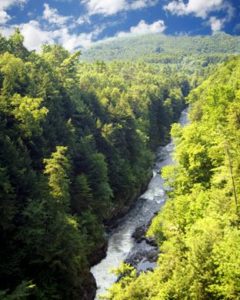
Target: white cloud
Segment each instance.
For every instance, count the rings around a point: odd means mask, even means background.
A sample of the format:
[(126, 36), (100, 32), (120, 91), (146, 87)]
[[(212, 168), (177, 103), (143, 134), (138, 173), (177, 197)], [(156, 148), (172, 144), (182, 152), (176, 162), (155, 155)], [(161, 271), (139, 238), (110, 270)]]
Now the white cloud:
[(54, 41), (53, 36), (50, 31), (48, 31), (41, 29), (40, 24), (36, 21), (33, 20), (27, 23), (23, 24), (22, 23), (19, 27), (24, 37), (24, 46), (30, 50), (40, 50), (41, 46), (45, 43), (47, 43), (52, 44)]
[(5, 26), (4, 24), (4, 26), (0, 26), (0, 33), (4, 36), (8, 38), (9, 37), (14, 33), (14, 27)]
[(101, 14), (106, 16), (113, 15), (119, 12), (123, 11), (134, 10), (155, 5), (158, 1), (159, 0), (138, 0), (131, 2), (128, 1), (130, 0), (83, 0), (83, 2), (86, 6), (89, 15)]
[(87, 48), (91, 46), (94, 35), (94, 32), (88, 33), (82, 33), (78, 35), (76, 34), (70, 34), (68, 30), (69, 29), (64, 28), (60, 30), (54, 32), (54, 34), (60, 44), (66, 49), (70, 51), (73, 51), (79, 48)]
[[(234, 9), (230, 3), (226, 0), (190, 0), (186, 3), (181, 0), (178, 1), (174, 0), (164, 6), (164, 9), (169, 12), (178, 16), (191, 14), (197, 17), (209, 20), (205, 23), (210, 26), (213, 32), (221, 30), (226, 22), (230, 21), (234, 13)], [(213, 13), (218, 11), (225, 12), (225, 17), (220, 19), (213, 15)]]
[(86, 5), (89, 15), (100, 14), (107, 15), (111, 15), (115, 14), (120, 11), (124, 10), (125, 4), (126, 6), (126, 1), (124, 0), (85, 0), (84, 2)]
[(182, 2), (173, 1), (169, 3), (167, 3), (169, 4), (164, 6), (164, 10), (166, 10), (172, 13), (172, 14), (181, 15), (188, 14), (186, 13), (187, 9), (187, 5), (181, 1)]
[(74, 29), (80, 25), (87, 24), (91, 24), (90, 18), (88, 14), (83, 15), (78, 18), (76, 18), (72, 16), (66, 16), (60, 15), (57, 9), (49, 6), (49, 4), (45, 3), (44, 4), (44, 8), (43, 12), (42, 19), (46, 20), (48, 23), (55, 26), (55, 28), (61, 28), (66, 26), (67, 25), (69, 30)]
[(80, 48), (88, 48), (92, 45), (95, 38), (101, 33), (104, 28), (105, 27), (96, 27), (93, 31), (88, 33), (84, 33), (84, 32), (79, 34), (73, 33), (70, 32), (68, 28), (65, 27), (51, 32), (51, 34), (54, 38), (55, 42), (59, 43), (60, 44), (66, 49), (71, 52), (76, 50)]
[(119, 32), (117, 35), (117, 37), (124, 37), (132, 35), (137, 35), (155, 33), (163, 33), (166, 28), (166, 27), (163, 20), (160, 20), (155, 22), (151, 24), (147, 24), (144, 20), (142, 20), (137, 24), (139, 25), (131, 27), (129, 32)]
[(27, 2), (25, 1), (27, 0), (1, 0), (0, 3), (0, 10), (7, 9), (10, 7), (14, 5), (21, 5)]
[(0, 24), (4, 24), (8, 22), (9, 19), (10, 21), (11, 17), (5, 12), (7, 11), (1, 10), (0, 11)]
[(209, 23), (211, 27), (212, 32), (216, 32), (221, 30), (223, 28), (225, 21), (224, 19), (219, 19), (213, 16), (214, 17), (210, 17), (209, 22)]
[(136, 0), (134, 1), (130, 4), (128, 5), (128, 9), (132, 10), (141, 9), (147, 7), (153, 6), (157, 4), (158, 2), (158, 0)]
[(58, 10), (54, 8), (51, 8), (46, 2), (44, 5), (43, 18), (49, 22), (49, 23), (61, 26), (65, 24), (65, 23), (71, 19), (71, 17), (69, 16), (63, 16), (59, 15)]
[(0, 25), (5, 24), (11, 19), (11, 17), (7, 12), (6, 10), (10, 8), (11, 6), (18, 5), (23, 5), (28, 0), (0, 0)]
[[(47, 30), (43, 29), (38, 21), (32, 20), (27, 23), (19, 24), (18, 27), (24, 37), (24, 44), (27, 49), (39, 51), (43, 44), (50, 44), (57, 43), (62, 45), (63, 47), (72, 52), (80, 48), (87, 48), (91, 46), (94, 40), (102, 31), (105, 27), (99, 27), (95, 28), (92, 32), (88, 33), (79, 33), (81, 34), (71, 33), (67, 27), (58, 28), (54, 30)], [(1, 33), (5, 36), (9, 37), (14, 31), (15, 27), (13, 26), (6, 26), (1, 28)]]
[[(74, 51), (80, 48), (86, 48), (91, 46), (93, 42), (97, 37), (105, 28), (104, 26), (99, 26), (94, 28), (91, 32), (75, 33), (74, 30), (77, 25), (84, 23), (90, 22), (89, 18), (87, 15), (80, 18), (76, 20), (71, 16), (63, 16), (59, 14), (57, 9), (51, 7), (46, 3), (45, 3), (42, 17), (38, 17), (38, 21), (34, 20), (30, 20), (29, 22), (16, 25), (7, 25), (6, 23), (0, 24), (0, 28), (1, 32), (4, 36), (9, 37), (14, 31), (17, 26), (24, 37), (24, 44), (27, 49), (39, 51), (43, 44), (51, 44), (56, 43), (60, 44), (65, 48), (70, 51)], [(1, 15), (1, 9), (6, 9), (10, 5), (23, 3), (28, 0), (0, 0), (0, 20), (8, 17), (8, 15), (4, 14)], [(45, 19), (48, 23), (46, 27), (46, 23), (41, 23)], [(72, 21), (70, 25), (70, 20)]]
[(173, 14), (180, 15), (184, 15), (193, 14), (198, 17), (200, 17), (204, 19), (207, 18), (207, 17), (210, 12), (220, 10), (224, 8), (225, 6), (224, 0), (189, 0), (186, 4), (181, 0), (179, 1), (173, 1), (169, 3), (170, 4), (164, 6), (164, 9), (172, 13)]

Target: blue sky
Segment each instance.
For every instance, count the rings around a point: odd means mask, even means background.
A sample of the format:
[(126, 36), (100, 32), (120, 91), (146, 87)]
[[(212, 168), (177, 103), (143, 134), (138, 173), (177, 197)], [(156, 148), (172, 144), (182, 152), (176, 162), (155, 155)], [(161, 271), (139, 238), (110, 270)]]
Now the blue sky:
[(151, 33), (161, 33), (169, 35), (206, 35), (221, 31), (231, 34), (240, 35), (240, 0), (42, 0), (0, 0), (0, 31), (5, 36), (9, 36), (13, 31), (15, 27), (19, 27), (25, 39), (25, 46), (30, 50), (39, 50), (44, 43), (57, 43), (61, 44), (70, 51), (89, 47), (96, 42), (110, 38), (114, 38)]

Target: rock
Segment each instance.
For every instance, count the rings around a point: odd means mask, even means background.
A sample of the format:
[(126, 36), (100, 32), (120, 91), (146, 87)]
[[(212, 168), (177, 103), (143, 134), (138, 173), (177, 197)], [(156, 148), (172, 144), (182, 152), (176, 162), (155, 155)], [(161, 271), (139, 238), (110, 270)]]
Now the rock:
[(139, 243), (145, 239), (145, 235), (147, 228), (147, 226), (146, 225), (142, 225), (142, 226), (137, 227), (133, 234), (132, 235), (132, 236), (135, 240), (138, 244)]
[(154, 248), (155, 249), (151, 249), (153, 250), (147, 252), (147, 260), (150, 262), (156, 262), (158, 258), (159, 251), (158, 250)]
[(134, 253), (127, 257), (127, 260), (126, 258), (125, 263), (129, 264), (135, 268), (137, 269), (137, 267), (139, 263), (145, 256), (145, 254), (140, 252), (136, 252), (138, 253)]
[(157, 244), (154, 238), (150, 237), (145, 237), (145, 239), (146, 243), (152, 246), (152, 247), (156, 247), (157, 249)]
[(133, 239), (134, 238), (137, 243), (142, 243), (140, 242), (144, 241), (149, 245), (154, 246), (152, 247), (157, 247), (157, 245), (155, 239), (151, 237), (146, 237), (146, 233), (149, 227), (151, 222), (147, 223), (149, 224), (145, 224), (138, 227), (136, 229), (132, 235)]
[(144, 201), (147, 200), (141, 197), (141, 196), (147, 189), (147, 188), (152, 176), (152, 169), (146, 170), (147, 174), (144, 183), (138, 188), (136, 192), (127, 199), (122, 199), (122, 201), (119, 201), (121, 205), (114, 208), (108, 218), (104, 220), (104, 224), (106, 228), (106, 231), (109, 232), (113, 229), (115, 228), (121, 223), (123, 219), (131, 209), (133, 209), (136, 204), (140, 201)]
[(151, 246), (145, 241), (144, 241), (141, 243), (136, 245), (132, 252), (129, 254), (125, 261), (125, 262), (129, 264), (138, 270), (138, 266), (142, 264), (144, 262), (154, 263), (157, 261), (159, 252), (157, 247), (153, 246)]
[(84, 300), (94, 300), (96, 296), (96, 293), (97, 287), (95, 279), (91, 272), (90, 272), (85, 275), (86, 276), (85, 281), (83, 294), (81, 299)]
[(107, 250), (108, 244), (108, 242), (106, 238), (103, 243), (96, 249), (95, 249), (94, 253), (90, 253), (92, 254), (88, 257), (88, 259), (90, 266), (93, 266), (99, 263), (102, 259), (106, 257)]

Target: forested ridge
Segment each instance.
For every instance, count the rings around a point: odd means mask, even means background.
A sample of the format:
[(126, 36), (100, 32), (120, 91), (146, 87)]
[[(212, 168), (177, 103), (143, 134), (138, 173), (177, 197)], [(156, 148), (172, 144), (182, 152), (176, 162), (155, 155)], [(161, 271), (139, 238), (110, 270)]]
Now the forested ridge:
[(117, 271), (121, 278), (104, 298), (117, 300), (130, 299), (192, 299), (240, 299), (240, 232), (239, 228), (240, 170), (240, 161), (239, 157), (240, 145), (240, 61), (239, 56), (223, 64), (212, 76), (191, 92), (187, 99), (190, 104), (190, 124), (182, 129), (179, 124), (172, 125), (172, 136), (176, 144), (174, 156), (176, 164), (163, 168), (163, 174), (170, 189), (169, 198), (163, 209), (153, 221), (148, 232), (148, 236), (154, 236), (158, 244), (160, 251), (157, 268), (152, 272), (147, 272), (137, 276), (136, 271), (129, 265), (124, 265)]
[(209, 61), (220, 60), (227, 54), (236, 54), (240, 52), (240, 36), (232, 36), (222, 32), (218, 32), (211, 36), (203, 36), (199, 35), (195, 36), (170, 36), (163, 34), (148, 34), (144, 35), (127, 37), (115, 38), (99, 42), (89, 49), (83, 51), (82, 59), (92, 61), (97, 59), (109, 61), (114, 60), (135, 60), (136, 58), (153, 63), (154, 62), (160, 63), (165, 62), (183, 65), (190, 67), (189, 62), (193, 60), (196, 64), (200, 59), (202, 63), (206, 63)]
[[(97, 61), (89, 63), (81, 60), (81, 52), (70, 53), (58, 45), (44, 45), (40, 53), (29, 51), (24, 47), (22, 34), (17, 30), (9, 39), (0, 36), (0, 246), (0, 298), (5, 300), (22, 299), (90, 299), (94, 297), (96, 286), (89, 267), (99, 259), (98, 253), (105, 246), (104, 225), (127, 209), (139, 194), (148, 181), (156, 147), (169, 141), (171, 124), (177, 121), (182, 110), (186, 106), (185, 99), (191, 88), (195, 87), (217, 67), (216, 63), (225, 61), (231, 51), (223, 55), (199, 57), (194, 66), (194, 57), (185, 63), (166, 60), (158, 61), (147, 60), (105, 62)], [(238, 86), (237, 76), (230, 75), (238, 70), (239, 60), (233, 59), (190, 95), (194, 130), (186, 129), (186, 137), (177, 126), (173, 127), (182, 169), (178, 167), (165, 173), (176, 174), (168, 180), (174, 187), (171, 198), (177, 196), (188, 199), (188, 206), (195, 194), (199, 194), (199, 215), (207, 202), (202, 200), (213, 192), (219, 201), (222, 196), (226, 202), (214, 202), (215, 213), (223, 216), (217, 221), (210, 213), (210, 228), (219, 230), (226, 239), (222, 239), (222, 246), (229, 245), (229, 252), (236, 241), (233, 235), (238, 233), (236, 208), (232, 199), (232, 187), (230, 178), (236, 178), (238, 169), (237, 154), (238, 105), (232, 85)], [(155, 276), (156, 272), (131, 279), (128, 285), (118, 295), (113, 292), (113, 299), (143, 299), (133, 293), (132, 286), (137, 294), (141, 287), (148, 294), (147, 284), (137, 285), (146, 276)], [(229, 147), (211, 148), (215, 137), (211, 125), (219, 121), (221, 135), (232, 141)], [(155, 220), (150, 232), (156, 236), (160, 245), (173, 231), (163, 232), (161, 216)], [(193, 223), (195, 216), (192, 210), (188, 221), (180, 218), (182, 235), (186, 232), (185, 223)], [(224, 175), (229, 169), (227, 163), (230, 158), (233, 177)], [(195, 134), (203, 127), (206, 131), (209, 126), (209, 133), (202, 136)], [(221, 105), (215, 105), (218, 100), (217, 93), (224, 93)], [(170, 201), (162, 214), (170, 214), (168, 207), (175, 201)], [(219, 80), (223, 89), (218, 91), (215, 84)], [(201, 144), (200, 148), (194, 146), (194, 140)], [(212, 102), (213, 111), (206, 114)], [(229, 229), (229, 240), (223, 231)], [(175, 215), (171, 222), (179, 222)], [(180, 261), (185, 257), (174, 255)], [(122, 286), (123, 279), (116, 287)], [(209, 102), (204, 101), (205, 94)], [(213, 181), (214, 190), (210, 189)], [(208, 124), (204, 126), (205, 117)], [(180, 248), (183, 242), (176, 245)], [(219, 258), (222, 253), (219, 247)], [(183, 142), (186, 148), (181, 148)]]

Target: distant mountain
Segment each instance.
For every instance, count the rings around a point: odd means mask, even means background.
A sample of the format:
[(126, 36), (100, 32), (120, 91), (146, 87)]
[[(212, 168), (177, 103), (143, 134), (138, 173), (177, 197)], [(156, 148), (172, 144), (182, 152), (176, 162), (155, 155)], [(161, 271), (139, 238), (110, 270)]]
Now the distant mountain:
[(161, 34), (155, 34), (138, 36), (113, 39), (97, 43), (91, 48), (83, 52), (82, 59), (87, 60), (110, 60), (121, 59), (129, 60), (142, 58), (146, 59), (152, 56), (161, 56), (164, 54), (172, 55), (173, 56), (178, 55), (219, 54), (236, 54), (240, 53), (240, 36), (233, 36), (223, 33), (217, 33), (211, 36), (168, 36)]

